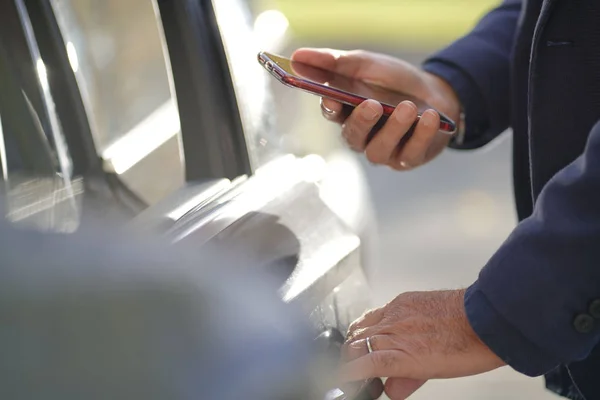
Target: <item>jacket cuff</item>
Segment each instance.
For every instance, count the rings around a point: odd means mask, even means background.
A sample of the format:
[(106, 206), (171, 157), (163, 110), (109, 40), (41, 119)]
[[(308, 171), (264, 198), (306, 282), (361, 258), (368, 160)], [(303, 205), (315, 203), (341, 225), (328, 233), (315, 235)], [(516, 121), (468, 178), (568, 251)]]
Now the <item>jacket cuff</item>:
[(473, 31), (470, 35), (458, 40), (425, 61), (423, 68), (431, 73), (438, 74), (449, 82), (455, 89), (464, 102), (465, 114), (466, 118), (473, 118), (472, 126), (467, 122), (470, 143), (462, 148), (467, 149), (483, 146), (495, 138), (507, 128), (509, 124), (510, 97), (509, 88), (509, 59), (505, 50), (491, 39), (495, 32), (499, 35), (503, 32), (496, 28), (486, 29), (482, 27)]
[(509, 366), (521, 373), (531, 377), (542, 375), (556, 367), (561, 362), (556, 358), (551, 356), (527, 339), (498, 312), (481, 289), (478, 280), (467, 290), (464, 299), (466, 314), (472, 328), (483, 343)]
[(453, 89), (457, 95), (464, 111), (465, 117), (466, 130), (464, 136), (459, 142), (455, 138), (450, 142), (449, 147), (456, 149), (468, 150), (478, 148), (486, 144), (490, 139), (485, 138), (484, 133), (488, 130), (489, 124), (484, 100), (482, 95), (474, 81), (464, 72), (460, 68), (441, 60), (433, 59), (422, 66), (424, 70), (445, 80)]

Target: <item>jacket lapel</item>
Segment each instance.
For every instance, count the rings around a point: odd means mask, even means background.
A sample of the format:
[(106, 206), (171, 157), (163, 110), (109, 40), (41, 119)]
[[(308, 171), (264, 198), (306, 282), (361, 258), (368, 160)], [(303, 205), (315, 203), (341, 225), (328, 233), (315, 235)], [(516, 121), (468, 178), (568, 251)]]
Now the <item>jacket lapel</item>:
[(559, 0), (542, 0), (542, 5), (539, 17), (534, 31), (532, 51), (536, 48), (536, 44), (548, 20), (552, 10), (555, 5)]
[(534, 31), (530, 53), (530, 58), (528, 78), (528, 131), (530, 172), (532, 200), (536, 198), (534, 188), (534, 183), (535, 177), (533, 169), (533, 159), (531, 138), (532, 130), (532, 97), (534, 88), (533, 79), (534, 71), (536, 70), (537, 52), (540, 44), (538, 43), (554, 6), (560, 0), (537, 0), (542, 2), (542, 6)]

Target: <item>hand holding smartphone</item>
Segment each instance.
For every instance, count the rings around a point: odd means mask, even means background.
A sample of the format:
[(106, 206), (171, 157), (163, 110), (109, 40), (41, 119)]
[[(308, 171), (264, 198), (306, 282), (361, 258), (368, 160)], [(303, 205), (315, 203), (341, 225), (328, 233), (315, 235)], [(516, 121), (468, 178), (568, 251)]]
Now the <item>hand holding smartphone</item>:
[[(426, 110), (433, 108), (424, 101), (404, 93), (384, 88), (358, 79), (354, 79), (340, 74), (265, 52), (261, 52), (258, 56), (258, 60), (264, 68), (282, 83), (290, 87), (296, 88), (315, 95), (331, 99), (352, 107), (356, 107), (366, 100), (370, 99), (378, 101), (383, 106), (383, 119), (389, 117), (394, 111), (397, 105), (406, 100), (412, 101), (418, 107), (417, 121)], [(440, 115), (440, 122), (439, 131), (451, 135), (455, 133), (457, 128), (455, 122), (447, 116), (438, 111)], [(380, 121), (380, 125), (386, 121)]]

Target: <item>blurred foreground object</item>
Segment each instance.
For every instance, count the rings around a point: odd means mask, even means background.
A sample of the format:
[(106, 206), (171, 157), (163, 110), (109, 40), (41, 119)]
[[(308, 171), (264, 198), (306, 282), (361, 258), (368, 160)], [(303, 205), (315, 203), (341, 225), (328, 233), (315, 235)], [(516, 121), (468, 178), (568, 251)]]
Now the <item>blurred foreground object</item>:
[(205, 246), (194, 254), (179, 247), (166, 247), (161, 243), (130, 239), (108, 231), (83, 233), (73, 236), (18, 231), (0, 223), (0, 399), (240, 399), (273, 400), (310, 398), (312, 386), (308, 373), (311, 340), (299, 314), (278, 299), (277, 290), (262, 274), (247, 274), (240, 271), (238, 264), (244, 261), (234, 255), (225, 256), (213, 246)]

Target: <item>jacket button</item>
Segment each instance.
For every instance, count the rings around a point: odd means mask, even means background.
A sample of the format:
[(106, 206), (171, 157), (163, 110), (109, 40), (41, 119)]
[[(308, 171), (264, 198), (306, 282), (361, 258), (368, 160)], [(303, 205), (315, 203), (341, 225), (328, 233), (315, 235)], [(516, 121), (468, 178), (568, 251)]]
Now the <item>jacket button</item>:
[(600, 319), (600, 299), (596, 299), (598, 300), (595, 300), (591, 303), (589, 308), (589, 312), (591, 316), (597, 319)]
[(587, 314), (581, 314), (576, 316), (573, 323), (575, 330), (579, 333), (589, 333), (593, 330), (594, 326), (594, 321), (593, 317)]

